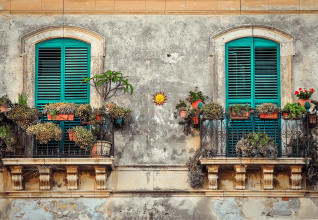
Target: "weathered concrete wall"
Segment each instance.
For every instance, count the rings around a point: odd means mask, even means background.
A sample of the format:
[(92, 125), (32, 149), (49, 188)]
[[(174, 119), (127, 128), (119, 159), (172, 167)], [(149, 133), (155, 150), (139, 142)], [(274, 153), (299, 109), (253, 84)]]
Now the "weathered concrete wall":
[[(122, 15), (112, 16), (90, 15), (44, 16), (11, 16), (1, 15), (0, 20), (0, 75), (0, 95), (8, 94), (12, 100), (17, 101), (17, 94), (22, 91), (23, 79), (22, 70), (23, 64), (19, 52), (19, 41), (21, 37), (34, 30), (51, 26), (71, 25), (85, 28), (98, 33), (106, 38), (106, 54), (104, 64), (105, 69), (120, 70), (125, 74), (129, 75), (135, 90), (133, 95), (119, 94), (111, 100), (118, 104), (131, 108), (133, 112), (130, 124), (120, 130), (116, 131), (116, 165), (135, 164), (184, 164), (186, 160), (199, 145), (199, 137), (186, 137), (182, 132), (182, 128), (173, 117), (174, 107), (178, 100), (186, 98), (189, 91), (198, 86), (208, 97), (213, 97), (211, 85), (213, 76), (212, 59), (209, 55), (210, 37), (225, 29), (231, 28), (243, 25), (266, 25), (286, 32), (294, 37), (296, 54), (292, 62), (292, 86), (294, 90), (300, 87), (314, 87), (318, 77), (316, 73), (318, 56), (315, 50), (318, 20), (317, 16), (313, 15), (218, 16), (134, 16)], [(164, 92), (168, 99), (164, 106), (157, 106), (152, 103), (152, 95), (159, 91)], [(317, 98), (316, 93), (313, 98)]]
[(152, 220), (158, 219), (167, 220), (192, 220), (196, 219), (201, 220), (240, 220), (247, 219), (251, 220), (270, 219), (317, 219), (318, 211), (318, 198), (290, 198), (286, 197), (280, 198), (245, 198), (241, 197), (223, 198), (206, 198), (198, 197), (176, 198), (158, 197), (160, 198), (144, 197), (142, 198), (124, 198), (92, 199), (61, 199), (57, 198), (47, 199), (0, 199), (1, 219), (12, 220), (23, 219), (28, 220), (39, 219), (63, 219), (96, 220), (106, 219), (111, 220), (139, 220), (143, 220), (147, 219)]

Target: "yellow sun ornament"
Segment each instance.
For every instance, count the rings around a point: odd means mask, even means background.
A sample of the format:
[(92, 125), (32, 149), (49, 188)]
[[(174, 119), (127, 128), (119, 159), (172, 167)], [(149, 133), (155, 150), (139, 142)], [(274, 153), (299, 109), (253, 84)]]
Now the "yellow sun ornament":
[(161, 92), (159, 93), (155, 93), (157, 94), (152, 96), (154, 96), (153, 100), (155, 101), (153, 102), (157, 104), (155, 105), (164, 105), (162, 104), (166, 103), (166, 95), (163, 94), (165, 93), (161, 93)]

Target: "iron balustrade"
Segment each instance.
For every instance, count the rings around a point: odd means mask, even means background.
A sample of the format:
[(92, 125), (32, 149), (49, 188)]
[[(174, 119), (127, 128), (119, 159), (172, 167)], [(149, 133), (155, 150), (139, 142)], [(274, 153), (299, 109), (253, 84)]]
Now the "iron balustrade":
[(203, 158), (222, 157), (242, 157), (242, 155), (236, 155), (236, 143), (243, 138), (246, 138), (249, 133), (256, 132), (264, 132), (273, 139), (275, 144), (278, 148), (278, 157), (306, 157), (311, 143), (317, 143), (310, 140), (318, 138), (318, 132), (314, 124), (309, 123), (309, 115), (307, 114), (302, 115), (301, 119), (295, 120), (283, 119), (282, 114), (278, 114), (278, 119), (259, 119), (259, 113), (255, 111), (250, 113), (250, 116), (248, 120), (231, 120), (231, 117), (227, 113), (223, 113), (221, 119), (210, 119), (200, 115), (200, 147), (203, 154)]
[[(36, 140), (35, 135), (27, 135), (26, 130), (21, 128), (11, 121), (4, 113), (0, 113), (0, 126), (7, 125), (11, 125), (16, 135), (17, 133), (17, 143), (13, 147), (13, 152), (7, 152), (5, 143), (0, 138), (0, 147), (2, 158), (46, 158), (86, 157), (114, 157), (114, 137), (115, 127), (114, 118), (107, 114), (99, 121), (94, 125), (88, 125), (79, 118), (74, 118), (74, 121), (50, 121), (59, 125), (64, 122), (62, 134), (62, 141), (51, 141), (46, 144), (39, 144)], [(89, 130), (97, 127), (99, 131), (94, 135), (96, 137), (93, 143), (102, 146), (99, 148), (88, 147), (87, 150), (82, 149), (74, 144), (74, 142), (69, 140), (69, 136), (67, 130), (75, 126), (90, 126)], [(41, 114), (39, 123), (43, 123), (47, 122), (46, 116)], [(106, 142), (111, 145), (109, 150), (102, 145)]]

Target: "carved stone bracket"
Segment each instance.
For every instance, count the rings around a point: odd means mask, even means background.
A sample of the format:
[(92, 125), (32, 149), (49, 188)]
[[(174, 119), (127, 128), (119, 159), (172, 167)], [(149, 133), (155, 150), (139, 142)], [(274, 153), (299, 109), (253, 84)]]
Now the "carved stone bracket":
[(65, 167), (67, 171), (67, 178), (66, 176), (68, 183), (68, 189), (71, 190), (77, 190), (78, 188), (78, 166), (65, 166)]
[(291, 174), (291, 178), (290, 176), (292, 183), (292, 190), (301, 190), (302, 187), (301, 186), (302, 175), (301, 177), (302, 167), (304, 166), (295, 165), (291, 165), (290, 168)]
[(96, 179), (97, 190), (105, 190), (106, 188), (107, 172), (106, 174), (107, 169), (106, 167), (98, 166), (94, 166), (95, 171), (96, 175), (95, 179)]
[(40, 190), (50, 190), (51, 188), (51, 176), (52, 170), (50, 166), (38, 166), (38, 168), (40, 175)]
[(274, 165), (265, 165), (261, 166), (261, 167), (263, 175), (264, 190), (272, 190), (273, 188), (273, 183), (274, 175), (273, 177), (274, 169)]
[(235, 174), (236, 184), (236, 190), (245, 190), (246, 171), (246, 169), (247, 165), (234, 165)]
[(10, 166), (11, 171), (12, 185), (12, 189), (16, 191), (22, 190), (23, 188), (22, 184), (23, 176), (22, 177), (23, 170), (23, 166)]
[(217, 181), (218, 177), (218, 173), (219, 165), (208, 165), (207, 168), (208, 172), (209, 186), (209, 190), (217, 190), (218, 188), (218, 183)]

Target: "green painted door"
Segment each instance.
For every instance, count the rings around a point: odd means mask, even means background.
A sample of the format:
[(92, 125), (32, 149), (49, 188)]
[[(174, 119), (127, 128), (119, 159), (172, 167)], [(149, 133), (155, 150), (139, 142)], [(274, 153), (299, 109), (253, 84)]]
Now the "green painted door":
[[(54, 39), (42, 42), (36, 45), (36, 69), (35, 106), (42, 110), (44, 105), (48, 103), (65, 102), (80, 104), (89, 103), (90, 101), (89, 85), (85, 83), (81, 83), (84, 77), (90, 77), (90, 45), (81, 41), (64, 38), (62, 39)], [(36, 150), (38, 151), (37, 154), (46, 154), (54, 156), (58, 154), (79, 154), (83, 152), (78, 147), (74, 146), (74, 143), (69, 141), (67, 130), (72, 127), (80, 124), (78, 119), (72, 122), (58, 122), (64, 131), (64, 135), (62, 141), (49, 143), (49, 152), (48, 149), (48, 145), (38, 145)], [(60, 147), (58, 150), (58, 144)]]
[[(230, 42), (226, 44), (226, 108), (231, 105), (238, 104), (246, 105), (247, 104), (254, 108), (263, 103), (272, 103), (276, 104), (280, 107), (281, 100), (280, 99), (280, 45), (277, 43), (266, 39), (250, 37), (252, 38), (243, 38)], [(236, 156), (235, 149), (235, 145), (243, 135), (253, 131), (264, 130), (272, 137), (274, 138), (277, 144), (280, 144), (279, 138), (280, 134), (280, 121), (260, 121), (257, 117), (252, 120), (246, 121), (231, 121), (230, 126), (228, 126), (227, 156)]]

